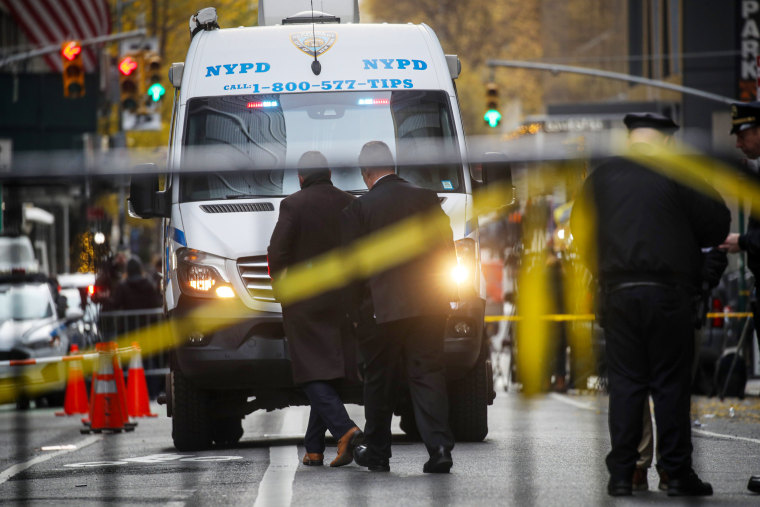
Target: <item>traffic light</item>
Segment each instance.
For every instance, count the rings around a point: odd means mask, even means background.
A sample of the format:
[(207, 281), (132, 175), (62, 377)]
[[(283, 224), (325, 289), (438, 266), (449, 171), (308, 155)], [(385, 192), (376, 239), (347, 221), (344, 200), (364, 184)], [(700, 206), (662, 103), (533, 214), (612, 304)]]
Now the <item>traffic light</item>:
[(489, 127), (493, 128), (497, 127), (502, 117), (501, 113), (499, 112), (498, 93), (498, 88), (496, 84), (491, 82), (486, 85), (486, 111), (483, 118)]
[(136, 53), (131, 53), (124, 56), (119, 60), (118, 67), (120, 79), (120, 100), (122, 111), (129, 112), (136, 112), (139, 105), (138, 101), (140, 93), (140, 76), (142, 73), (142, 58), (140, 54)]
[(82, 50), (80, 42), (75, 40), (66, 41), (61, 44), (63, 95), (66, 98), (79, 98), (85, 95), (85, 74), (81, 56)]
[(162, 63), (161, 58), (156, 52), (150, 51), (144, 55), (145, 73), (144, 77), (145, 85), (144, 89), (147, 94), (147, 99), (146, 103), (150, 109), (154, 104), (160, 102), (165, 93), (165, 89), (160, 81), (161, 79), (160, 75)]

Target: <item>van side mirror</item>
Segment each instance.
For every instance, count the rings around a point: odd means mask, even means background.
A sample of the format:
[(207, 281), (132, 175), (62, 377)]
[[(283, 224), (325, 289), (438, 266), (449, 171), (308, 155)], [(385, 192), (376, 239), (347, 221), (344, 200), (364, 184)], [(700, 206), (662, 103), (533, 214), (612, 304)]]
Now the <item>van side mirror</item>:
[(170, 213), (169, 196), (167, 191), (159, 191), (159, 179), (156, 165), (152, 163), (145, 163), (135, 167), (137, 173), (131, 177), (130, 184), (130, 193), (128, 201), (128, 207), (130, 215), (136, 218), (168, 217)]

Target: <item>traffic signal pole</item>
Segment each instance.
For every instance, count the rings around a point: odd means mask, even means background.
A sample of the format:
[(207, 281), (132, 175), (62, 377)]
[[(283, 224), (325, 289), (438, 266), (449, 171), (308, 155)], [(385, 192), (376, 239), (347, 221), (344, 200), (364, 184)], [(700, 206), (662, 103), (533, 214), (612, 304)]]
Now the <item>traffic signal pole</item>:
[[(0, 68), (15, 62), (22, 61), (35, 57), (53, 53), (61, 52), (61, 42), (46, 46), (38, 49), (15, 54), (0, 60)], [(147, 33), (146, 29), (139, 29), (132, 31), (104, 36), (95, 37), (81, 40), (79, 45), (85, 46), (107, 42), (111, 42), (145, 37)]]
[(486, 65), (490, 67), (508, 67), (548, 71), (557, 74), (562, 72), (566, 73), (586, 75), (610, 79), (636, 83), (648, 86), (665, 89), (699, 97), (709, 100), (720, 102), (726, 104), (731, 104), (737, 102), (735, 98), (727, 97), (697, 89), (660, 81), (627, 74), (613, 72), (592, 68), (524, 61), (510, 60), (487, 60)]

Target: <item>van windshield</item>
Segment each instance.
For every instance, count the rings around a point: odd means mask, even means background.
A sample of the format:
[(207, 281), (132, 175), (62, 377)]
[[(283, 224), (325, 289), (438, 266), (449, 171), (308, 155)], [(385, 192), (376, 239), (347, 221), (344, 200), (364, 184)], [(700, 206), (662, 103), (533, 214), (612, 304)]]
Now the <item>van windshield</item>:
[[(196, 98), (189, 100), (187, 127), (185, 132), (182, 174), (180, 184), (180, 201), (193, 201), (288, 195), (300, 189), (295, 168), (303, 152), (316, 150), (325, 155), (332, 170), (333, 184), (344, 190), (357, 192), (366, 190), (357, 165), (358, 154), (366, 141), (384, 141), (395, 155), (398, 175), (418, 185), (439, 192), (461, 192), (461, 165), (455, 130), (448, 98), (444, 91), (398, 90), (394, 91), (248, 95)], [(209, 166), (225, 170), (216, 173), (200, 172)]]

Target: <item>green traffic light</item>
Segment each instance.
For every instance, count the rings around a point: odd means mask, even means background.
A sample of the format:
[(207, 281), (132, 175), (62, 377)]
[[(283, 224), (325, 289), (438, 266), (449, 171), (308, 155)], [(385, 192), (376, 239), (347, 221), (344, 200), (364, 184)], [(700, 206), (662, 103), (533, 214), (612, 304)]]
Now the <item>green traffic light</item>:
[(165, 93), (165, 88), (159, 83), (154, 83), (148, 88), (147, 92), (153, 102), (158, 102), (162, 98)]
[(489, 109), (484, 115), (484, 120), (488, 123), (489, 127), (493, 128), (497, 127), (502, 117), (499, 111), (494, 109)]

